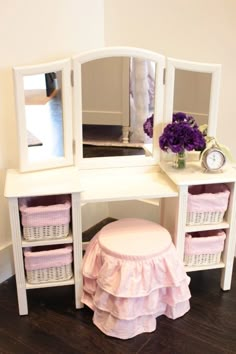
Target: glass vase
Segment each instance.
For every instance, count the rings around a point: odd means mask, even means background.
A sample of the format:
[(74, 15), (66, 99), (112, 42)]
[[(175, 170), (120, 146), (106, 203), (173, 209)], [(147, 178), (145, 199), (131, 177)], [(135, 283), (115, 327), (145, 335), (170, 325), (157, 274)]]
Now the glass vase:
[(173, 167), (177, 169), (184, 169), (186, 166), (186, 152), (184, 151), (182, 152), (181, 152), (174, 154), (173, 159)]

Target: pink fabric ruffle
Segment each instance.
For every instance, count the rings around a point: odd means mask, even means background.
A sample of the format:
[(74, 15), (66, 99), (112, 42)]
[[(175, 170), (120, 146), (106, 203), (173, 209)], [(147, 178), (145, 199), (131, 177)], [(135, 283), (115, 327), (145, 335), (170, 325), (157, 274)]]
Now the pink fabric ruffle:
[(155, 331), (156, 327), (156, 317), (160, 316), (164, 314), (169, 318), (174, 319), (184, 315), (188, 311), (190, 307), (188, 302), (184, 302), (178, 304), (174, 307), (163, 306), (162, 308), (158, 309), (156, 313), (152, 315), (144, 315), (137, 317), (133, 320), (127, 320), (125, 319), (119, 320), (108, 312), (102, 311), (98, 309), (94, 312), (93, 321), (96, 326), (104, 333), (107, 335), (115, 337), (122, 339), (128, 339), (133, 337), (141, 333), (150, 332)]
[(85, 287), (82, 298), (82, 302), (84, 303), (92, 309), (98, 309), (103, 311), (108, 312), (118, 319), (122, 319), (131, 320), (143, 315), (155, 315), (157, 309), (165, 312), (167, 307), (175, 307), (179, 303), (187, 301), (191, 296), (188, 286), (186, 289), (186, 281), (185, 279), (179, 287), (173, 287), (156, 289), (148, 295), (133, 298), (127, 297), (119, 297), (109, 294), (97, 286), (96, 292), (93, 294), (86, 292)]
[(132, 260), (115, 257), (108, 255), (101, 249), (99, 243), (95, 241), (91, 256), (87, 258), (83, 265), (84, 287), (87, 292), (92, 293), (96, 292), (96, 287), (98, 286), (109, 294), (121, 297), (131, 297), (146, 296), (156, 289), (164, 287), (178, 287), (184, 279), (187, 280), (188, 278), (182, 264), (179, 260), (174, 245), (170, 244), (169, 248), (164, 253), (148, 259), (140, 260)]
[(94, 315), (93, 320), (95, 325), (108, 335), (124, 339), (130, 338), (142, 332), (151, 332), (155, 330), (156, 326), (156, 317), (164, 314), (168, 317), (174, 319), (184, 315), (190, 308), (189, 300), (191, 296), (188, 285), (189, 285), (190, 279), (185, 272), (183, 263), (178, 258), (175, 247), (171, 242), (163, 251), (149, 257), (127, 257), (127, 249), (125, 255), (109, 253), (109, 250), (103, 248), (99, 242), (100, 232), (90, 242), (83, 261), (82, 274), (83, 272), (83, 293), (81, 301), (94, 311)]

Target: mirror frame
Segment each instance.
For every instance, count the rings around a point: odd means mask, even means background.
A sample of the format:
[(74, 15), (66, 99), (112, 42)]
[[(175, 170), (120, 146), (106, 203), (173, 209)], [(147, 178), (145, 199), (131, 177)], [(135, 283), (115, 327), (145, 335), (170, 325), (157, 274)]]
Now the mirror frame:
[[(71, 59), (66, 59), (43, 64), (28, 66), (19, 66), (13, 68), (14, 81), (15, 85), (15, 99), (18, 134), (19, 158), (19, 168), (21, 172), (55, 168), (58, 167), (73, 165), (74, 161), (73, 162), (72, 129), (72, 105), (71, 82)], [(33, 162), (29, 160), (28, 155), (27, 128), (26, 124), (25, 107), (24, 80), (24, 76), (29, 75), (43, 74), (51, 72), (56, 72), (61, 70), (62, 74), (62, 107), (63, 127), (64, 149), (64, 156), (60, 157), (52, 157), (45, 160)]]
[[(115, 167), (155, 165), (160, 161), (160, 150), (158, 146), (158, 138), (161, 133), (163, 121), (163, 107), (164, 91), (163, 78), (165, 63), (165, 56), (159, 54), (148, 50), (130, 47), (107, 47), (104, 48), (93, 50), (73, 57), (74, 86), (73, 99), (74, 123), (74, 132), (75, 148), (76, 152), (75, 161), (76, 166), (82, 169), (91, 168), (108, 168)], [(83, 158), (82, 110), (82, 64), (97, 59), (107, 58), (110, 57), (135, 57), (150, 60), (156, 63), (155, 82), (154, 122), (153, 131), (153, 147), (152, 156), (142, 156), (138, 155), (119, 157), (121, 156), (109, 157), (101, 157)]]
[(174, 103), (174, 97), (175, 75), (175, 70), (178, 69), (189, 71), (212, 74), (211, 83), (211, 87), (209, 107), (208, 126), (208, 136), (216, 136), (217, 123), (218, 111), (218, 106), (220, 90), (221, 70), (221, 64), (212, 64), (195, 62), (183, 60), (172, 58), (167, 58), (166, 75), (165, 101), (164, 118), (164, 123), (166, 124), (172, 122), (173, 109)]

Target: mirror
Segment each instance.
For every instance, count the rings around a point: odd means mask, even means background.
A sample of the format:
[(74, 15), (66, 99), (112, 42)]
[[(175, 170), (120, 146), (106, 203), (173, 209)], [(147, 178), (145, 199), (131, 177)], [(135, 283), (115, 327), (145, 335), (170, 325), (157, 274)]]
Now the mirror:
[(194, 117), (198, 125), (207, 124), (207, 134), (214, 136), (216, 135), (217, 118), (220, 83), (221, 66), (217, 64), (208, 64), (184, 61), (168, 58), (167, 62), (166, 83), (166, 94), (165, 117), (165, 123), (172, 122), (172, 114), (176, 112), (183, 112)]
[(74, 59), (74, 79), (75, 83), (74, 92), (74, 102), (80, 97), (80, 106), (75, 107), (76, 121), (81, 122), (81, 129), (78, 123), (78, 135), (82, 139), (77, 142), (80, 153), (78, 162), (80, 166), (94, 162), (98, 165), (100, 163), (110, 166), (114, 164), (117, 166), (131, 163), (138, 164), (148, 164), (156, 158), (157, 142), (144, 133), (143, 125), (146, 119), (155, 113), (155, 133), (156, 135), (162, 118), (161, 114), (163, 95), (163, 76), (164, 58), (154, 53), (140, 49), (126, 48), (108, 48), (102, 51), (94, 51)]
[(204, 124), (208, 124), (210, 102), (211, 80), (211, 74), (207, 73), (196, 72), (177, 69), (176, 68), (175, 72), (174, 97), (173, 108), (174, 113), (179, 112), (185, 112), (186, 114), (194, 117), (196, 122), (199, 126)]
[[(109, 57), (95, 60), (82, 64), (82, 113), (83, 135), (83, 157), (119, 156), (142, 155), (146, 156), (150, 154), (152, 150), (152, 139), (146, 135), (143, 129), (143, 124), (145, 119), (154, 113), (155, 88), (155, 62), (141, 58), (127, 57)], [(146, 144), (150, 145), (150, 149), (146, 149)]]
[(73, 163), (72, 152), (72, 136), (71, 125), (72, 121), (71, 112), (71, 99), (70, 88), (68, 84), (70, 76), (70, 65), (69, 61), (63, 61), (40, 66), (23, 68), (14, 68), (15, 77), (17, 112), (20, 149), (20, 167), (21, 171), (25, 171), (69, 165)]

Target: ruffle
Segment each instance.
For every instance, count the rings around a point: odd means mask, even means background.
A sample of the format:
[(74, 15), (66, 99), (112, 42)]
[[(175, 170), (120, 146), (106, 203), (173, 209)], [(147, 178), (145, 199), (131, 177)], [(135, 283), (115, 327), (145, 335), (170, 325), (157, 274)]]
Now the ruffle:
[(91, 294), (95, 293), (97, 285), (101, 289), (110, 294), (117, 297), (139, 297), (146, 296), (155, 290), (165, 287), (179, 287), (183, 280), (189, 283), (190, 278), (187, 276), (182, 263), (178, 258), (175, 247), (172, 243), (166, 251), (151, 258), (142, 260), (128, 259), (124, 259), (121, 257), (114, 257), (105, 253), (101, 248), (96, 237), (91, 244), (83, 263), (82, 271), (84, 280), (84, 289)]
[(155, 316), (141, 316), (136, 319), (131, 321), (123, 320), (118, 320), (110, 314), (104, 311), (96, 310), (93, 317), (93, 323), (104, 333), (109, 336), (110, 336), (122, 339), (128, 339), (142, 333), (149, 333), (155, 331), (156, 327), (156, 320)]
[(167, 308), (174, 308), (180, 303), (188, 302), (191, 296), (188, 286), (185, 279), (179, 287), (163, 288), (154, 290), (152, 293), (146, 296), (133, 298), (125, 297), (116, 297), (108, 293), (97, 287), (95, 294), (89, 293), (84, 289), (81, 301), (94, 310), (98, 309), (102, 311), (108, 312), (118, 319), (132, 320), (140, 316), (149, 315), (154, 315), (158, 310), (161, 314), (165, 314)]
[(110, 336), (122, 339), (128, 339), (133, 337), (141, 333), (149, 332), (153, 332), (156, 328), (156, 318), (162, 315), (164, 315), (171, 319), (175, 319), (183, 316), (187, 312), (189, 311), (190, 307), (189, 301), (185, 301), (177, 304), (174, 307), (161, 303), (158, 309), (154, 314), (146, 315), (139, 316), (133, 319), (119, 319), (108, 312), (99, 309), (94, 306), (92, 299), (93, 298), (89, 295), (81, 301), (83, 302), (94, 311), (93, 322), (102, 332), (109, 336)]

